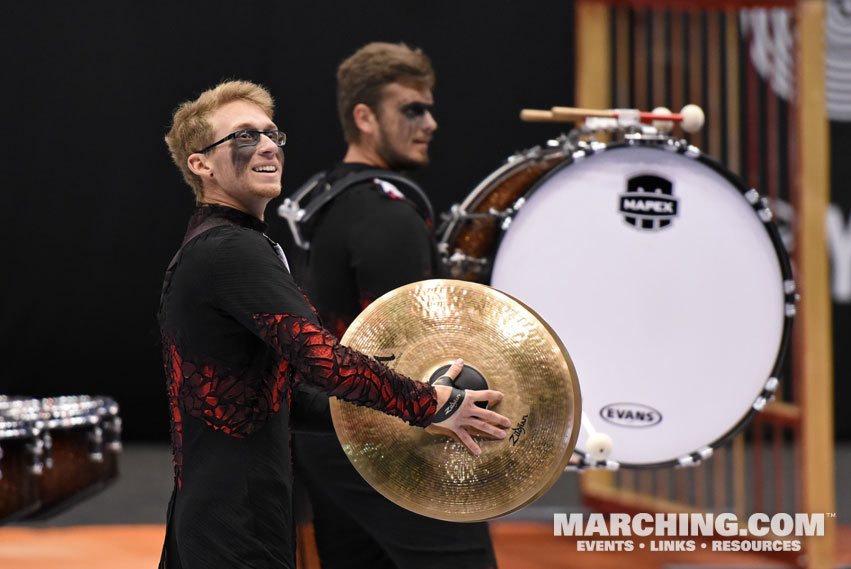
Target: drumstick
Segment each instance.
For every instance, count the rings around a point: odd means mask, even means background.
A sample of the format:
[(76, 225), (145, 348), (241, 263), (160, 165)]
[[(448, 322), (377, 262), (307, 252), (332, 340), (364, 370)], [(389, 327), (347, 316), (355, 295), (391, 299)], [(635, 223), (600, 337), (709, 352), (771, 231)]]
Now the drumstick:
[(703, 126), (705, 119), (702, 109), (696, 105), (690, 104), (683, 107), (679, 113), (672, 113), (623, 110), (610, 110), (583, 108), (554, 106), (550, 110), (526, 109), (521, 110), (521, 120), (529, 122), (578, 122), (590, 117), (615, 118), (626, 118), (626, 111), (637, 114), (638, 120), (643, 123), (651, 123), (655, 121), (662, 121), (679, 122), (685, 132), (695, 132)]
[(578, 122), (590, 116), (614, 118), (618, 117), (613, 111), (609, 111), (563, 107), (553, 107), (552, 110), (530, 109), (521, 109), (521, 120), (528, 122)]
[(555, 106), (550, 109), (556, 120), (565, 121), (578, 121), (583, 120), (588, 117), (618, 118), (618, 111), (610, 110), (556, 106)]
[(520, 119), (526, 122), (556, 122), (556, 119), (554, 119), (552, 111), (535, 109), (521, 109)]

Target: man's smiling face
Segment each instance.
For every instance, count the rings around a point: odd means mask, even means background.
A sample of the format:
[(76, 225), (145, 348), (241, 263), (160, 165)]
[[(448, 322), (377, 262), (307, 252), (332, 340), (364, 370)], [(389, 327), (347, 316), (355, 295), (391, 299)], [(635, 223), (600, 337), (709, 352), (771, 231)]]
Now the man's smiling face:
[[(284, 157), (282, 148), (276, 145), (268, 136), (261, 134), (260, 139), (256, 144), (248, 144), (238, 139), (232, 139), (205, 152), (205, 159), (210, 169), (209, 184), (212, 190), (218, 189), (238, 203), (247, 206), (262, 201), (266, 203), (280, 194), (281, 188), (281, 176)], [(214, 135), (213, 140), (218, 140), (240, 129), (273, 130), (278, 128), (257, 104), (242, 100), (237, 100), (223, 105), (210, 114), (209, 119)], [(245, 207), (246, 211), (252, 211), (252, 207)], [(208, 193), (205, 188), (205, 198)]]

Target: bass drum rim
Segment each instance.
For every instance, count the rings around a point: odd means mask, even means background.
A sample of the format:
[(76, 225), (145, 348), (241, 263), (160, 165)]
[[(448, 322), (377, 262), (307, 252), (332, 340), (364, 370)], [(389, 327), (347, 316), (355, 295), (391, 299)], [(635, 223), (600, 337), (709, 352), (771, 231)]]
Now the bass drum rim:
[[(559, 167), (564, 160), (569, 160), (575, 145), (568, 136), (563, 135), (558, 138), (549, 140), (545, 146), (537, 146), (514, 154), (479, 182), (465, 197), (461, 203), (453, 206), (450, 218), (439, 232), (438, 249), (441, 263), (446, 273), (447, 278), (465, 280), (489, 285), (493, 259), (504, 231), (499, 227), (501, 214), (512, 209), (518, 199), (523, 198), (534, 185), (548, 175), (553, 168)], [(465, 221), (476, 219), (478, 217), (489, 218), (494, 224), (493, 230), (495, 235), (481, 257), (474, 257), (460, 247), (457, 243), (465, 229)], [(527, 184), (517, 183), (517, 193), (511, 193), (511, 201), (504, 204), (500, 211), (494, 213), (492, 209), (480, 211), (484, 202), (504, 185), (511, 182), (513, 176), (520, 175), (534, 167), (541, 168), (541, 172), (536, 175)], [(452, 256), (459, 252), (468, 257), (468, 262), (479, 263), (483, 258), (488, 260), (478, 269), (453, 271)], [(475, 272), (475, 278), (465, 278)]]

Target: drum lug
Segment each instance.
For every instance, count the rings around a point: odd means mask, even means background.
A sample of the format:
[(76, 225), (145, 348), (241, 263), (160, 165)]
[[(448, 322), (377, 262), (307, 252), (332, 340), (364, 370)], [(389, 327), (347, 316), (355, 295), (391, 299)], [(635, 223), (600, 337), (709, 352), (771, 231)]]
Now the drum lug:
[(764, 386), (763, 390), (753, 403), (752, 408), (757, 412), (762, 412), (768, 402), (774, 398), (776, 390), (779, 385), (779, 379), (775, 377), (769, 377)]
[(122, 419), (116, 415), (107, 420), (104, 424), (106, 448), (111, 451), (116, 452), (120, 452), (122, 449), (121, 435), (122, 427)]
[(449, 263), (465, 266), (473, 264), (481, 266), (486, 266), (489, 262), (486, 258), (474, 257), (468, 255), (457, 249), (448, 259)]
[(445, 223), (454, 223), (461, 218), (465, 217), (466, 213), (462, 210), (459, 204), (454, 204), (450, 207), (450, 211), (447, 213), (442, 213), (441, 217)]
[(677, 460), (679, 467), (695, 467), (712, 457), (715, 451), (710, 447), (702, 447), (693, 453), (682, 457)]
[(44, 431), (41, 438), (43, 451), (42, 452), (44, 458), (43, 462), (45, 467), (52, 470), (54, 464), (52, 451), (53, 447), (53, 442), (52, 437), (48, 431)]
[[(580, 144), (581, 136), (581, 132), (577, 129), (575, 129), (566, 135), (562, 134), (556, 138), (547, 140), (545, 146), (549, 149), (560, 149), (562, 152), (569, 153)], [(541, 154), (540, 152), (533, 157), (537, 157)], [(537, 150), (540, 147), (536, 147)]]
[(95, 427), (88, 437), (89, 441), (89, 454), (91, 459), (96, 462), (103, 462), (103, 429), (99, 426), (95, 426)]
[(590, 154), (605, 150), (607, 147), (607, 143), (602, 142), (595, 140), (591, 140), (587, 143), (583, 143), (579, 145), (577, 145), (587, 150), (586, 151)]
[(619, 462), (606, 459), (602, 461), (589, 461), (587, 457), (584, 453), (576, 453), (577, 460), (572, 459), (565, 467), (564, 472), (583, 472), (587, 470), (603, 470), (616, 471), (620, 469), (620, 464)]
[(680, 152), (683, 147), (688, 145), (685, 141), (673, 139), (674, 138), (666, 138), (662, 147), (666, 150), (672, 152)]
[(796, 284), (794, 280), (789, 279), (789, 280), (784, 281), (784, 291), (786, 295), (790, 295), (796, 292)]
[(29, 463), (28, 468), (31, 473), (35, 475), (39, 475), (43, 474), (44, 464), (42, 460), (44, 443), (40, 437), (37, 437), (34, 441), (26, 445), (26, 450), (29, 455)]

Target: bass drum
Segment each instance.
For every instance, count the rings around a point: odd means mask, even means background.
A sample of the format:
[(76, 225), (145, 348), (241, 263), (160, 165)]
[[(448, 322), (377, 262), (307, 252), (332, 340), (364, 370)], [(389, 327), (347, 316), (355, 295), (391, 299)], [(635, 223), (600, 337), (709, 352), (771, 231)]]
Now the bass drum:
[(118, 477), (121, 424), (117, 403), (112, 398), (82, 395), (44, 398), (40, 400), (40, 417), (41, 437), (44, 442), (44, 466), (38, 479), (39, 509), (29, 515), (29, 519), (47, 519), (104, 489)]
[(38, 476), (42, 470), (42, 442), (38, 435), (37, 425), (39, 405), (39, 400), (0, 395), (0, 524), (22, 518), (38, 509), (39, 505), (38, 486)]
[[(691, 145), (665, 138), (634, 138), (617, 144), (556, 142), (514, 158), (477, 187), (462, 205), (453, 208), (453, 216), (442, 235), (441, 250), (451, 276), (484, 282), (523, 301), (546, 320), (569, 349), (581, 384), (584, 415), (576, 449), (586, 457), (589, 435), (608, 434), (611, 446), (606, 467), (654, 467), (696, 464), (736, 433), (773, 395), (789, 341), (796, 296), (790, 262), (764, 197)], [(526, 178), (530, 183), (505, 184)]]

